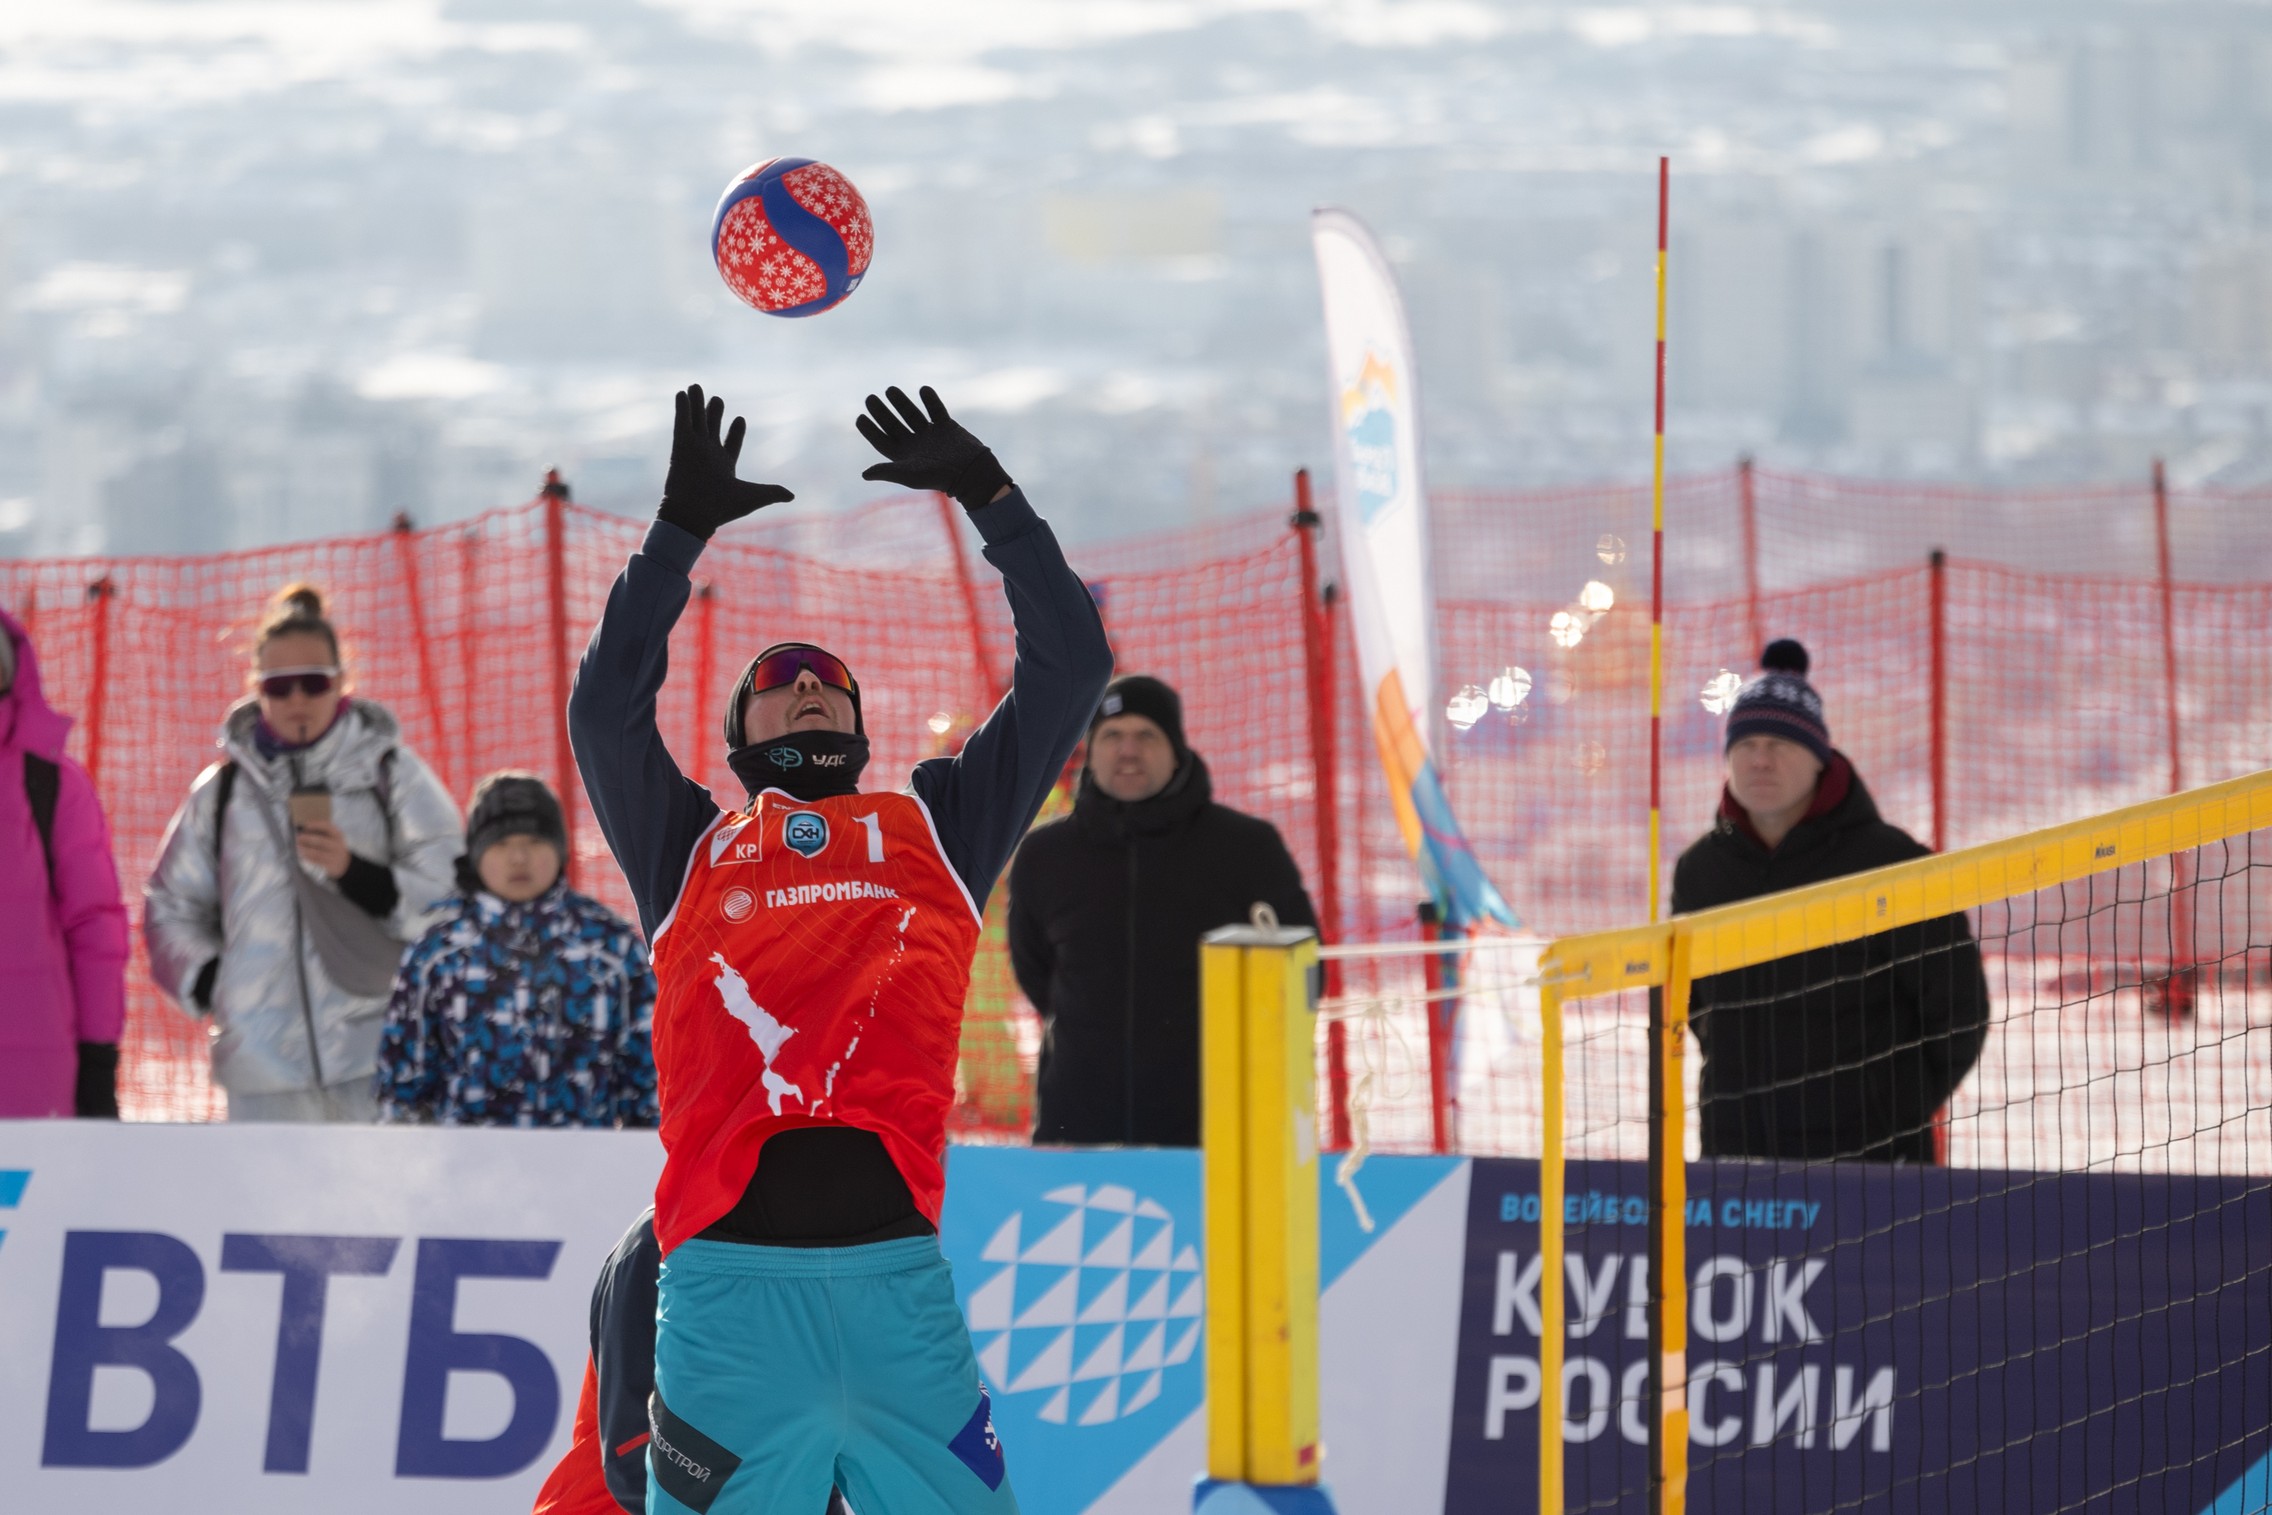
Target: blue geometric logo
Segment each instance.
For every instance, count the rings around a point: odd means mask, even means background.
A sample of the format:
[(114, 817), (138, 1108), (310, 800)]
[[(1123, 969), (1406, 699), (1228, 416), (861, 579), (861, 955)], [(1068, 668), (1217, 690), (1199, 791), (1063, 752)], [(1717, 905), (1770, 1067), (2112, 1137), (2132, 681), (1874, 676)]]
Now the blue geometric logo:
[(1123, 1185), (1074, 1183), (1050, 1189), (1035, 1203), (1007, 1217), (981, 1252), (966, 1310), (983, 1374), (1006, 1396), (1039, 1393), (1038, 1419), (1053, 1424), (1101, 1425), (1136, 1414), (1159, 1398), (1165, 1372), (1195, 1360), (1202, 1330), (1203, 1280), (1198, 1250), (1162, 1204)]
[(817, 812), (793, 812), (784, 819), (783, 834), (786, 845), (809, 860), (826, 847), (828, 840), (828, 827), (825, 818)]
[(1204, 1399), (1204, 1273), (1200, 1248), (1202, 1204), (1197, 1150), (1064, 1151), (955, 1147), (940, 1231), (1021, 1505), (1028, 1509), (1077, 1510), (1090, 1505), (1199, 1409)]

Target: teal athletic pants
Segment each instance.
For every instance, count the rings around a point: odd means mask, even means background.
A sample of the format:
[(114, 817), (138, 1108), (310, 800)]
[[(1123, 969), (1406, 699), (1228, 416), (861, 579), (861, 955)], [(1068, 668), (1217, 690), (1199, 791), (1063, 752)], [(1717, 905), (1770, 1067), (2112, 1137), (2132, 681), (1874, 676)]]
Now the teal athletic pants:
[(650, 1403), (648, 1515), (722, 1515), (822, 1511), (834, 1485), (861, 1515), (1016, 1515), (1016, 1504), (949, 1268), (932, 1236), (849, 1247), (785, 1248), (692, 1239), (665, 1256), (660, 1269), (655, 1394)]

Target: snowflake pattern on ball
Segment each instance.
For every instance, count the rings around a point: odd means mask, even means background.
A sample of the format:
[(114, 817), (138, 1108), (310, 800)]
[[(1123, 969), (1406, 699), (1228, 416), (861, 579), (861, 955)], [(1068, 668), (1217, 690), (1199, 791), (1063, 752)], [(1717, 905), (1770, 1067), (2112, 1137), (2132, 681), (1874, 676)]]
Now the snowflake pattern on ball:
[(1030, 1242), (1025, 1211), (1010, 1215), (979, 1255), (981, 1262), (1000, 1265), (970, 1294), (965, 1313), (986, 1379), (1000, 1395), (1049, 1394), (1036, 1418), (1054, 1424), (1101, 1425), (1134, 1414), (1159, 1398), (1164, 1371), (1193, 1361), (1203, 1326), (1203, 1278), (1195, 1246), (1177, 1243), (1174, 1221), (1165, 1207), (1120, 1185), (1074, 1185), (1049, 1190), (1043, 1200), (1060, 1208), (1058, 1216), (1043, 1212)]
[(766, 217), (760, 197), (754, 195), (729, 209), (718, 236), (718, 263), (726, 284), (738, 298), (762, 311), (782, 310), (824, 297), (827, 283), (818, 265), (780, 240)]
[(828, 223), (845, 245), (849, 277), (856, 279), (866, 271), (873, 253), (873, 227), (867, 206), (856, 188), (839, 172), (825, 164), (813, 163), (783, 174), (780, 182), (799, 205)]

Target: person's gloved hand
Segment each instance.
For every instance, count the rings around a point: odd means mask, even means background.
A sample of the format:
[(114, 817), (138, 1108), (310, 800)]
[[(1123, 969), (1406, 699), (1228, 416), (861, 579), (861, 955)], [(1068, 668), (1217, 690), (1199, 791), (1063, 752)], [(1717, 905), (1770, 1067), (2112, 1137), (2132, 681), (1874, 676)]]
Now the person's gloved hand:
[(923, 404), (921, 409), (897, 386), (886, 389), (889, 405), (872, 393), (866, 399), (867, 414), (858, 417), (857, 426), (868, 442), (889, 461), (866, 468), (863, 478), (949, 494), (970, 511), (993, 501), (1012, 481), (990, 450), (951, 417), (936, 391), (925, 385), (919, 391)]
[(747, 432), (744, 418), (736, 417), (721, 437), (724, 404), (721, 398), (707, 398), (698, 384), (676, 394), (673, 448), (658, 517), (706, 541), (722, 526), (769, 505), (793, 500), (793, 493), (781, 486), (737, 480), (734, 470)]
[(77, 1072), (74, 1101), (75, 1115), (80, 1118), (118, 1119), (120, 1115), (117, 1094), (117, 1078), (119, 1063), (119, 1049), (117, 1043), (77, 1042)]

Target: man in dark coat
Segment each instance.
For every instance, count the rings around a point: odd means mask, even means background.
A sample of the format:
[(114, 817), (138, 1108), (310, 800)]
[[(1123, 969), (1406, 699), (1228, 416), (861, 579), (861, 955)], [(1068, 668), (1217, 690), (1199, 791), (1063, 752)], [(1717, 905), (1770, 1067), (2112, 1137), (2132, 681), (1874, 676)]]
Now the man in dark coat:
[[(1988, 1017), (1987, 987), (1978, 948), (1961, 913), (1694, 982), (1690, 1018), (1704, 1054), (1699, 1086), (1704, 1156), (1933, 1162), (1933, 1119), (1979, 1056)], [(1671, 905), (1676, 913), (1704, 910), (1928, 855), (1930, 850), (1883, 820), (1850, 761), (1832, 747), (1820, 697), (1805, 678), (1809, 660), (1798, 642), (1772, 643), (1762, 658), (1763, 673), (1738, 694), (1726, 731), (1726, 785), (1717, 822), (1676, 864)]]
[(1200, 1131), (1199, 943), (1209, 929), (1248, 922), (1255, 903), (1269, 904), (1282, 925), (1316, 925), (1299, 870), (1272, 824), (1213, 802), (1207, 765), (1186, 745), (1177, 692), (1154, 677), (1125, 676), (1110, 683), (1089, 729), (1087, 757), (1072, 815), (1038, 828), (1023, 843), (1010, 872), (1009, 945), (1015, 977), (1043, 1020), (1035, 1143), (1198, 1146)]

